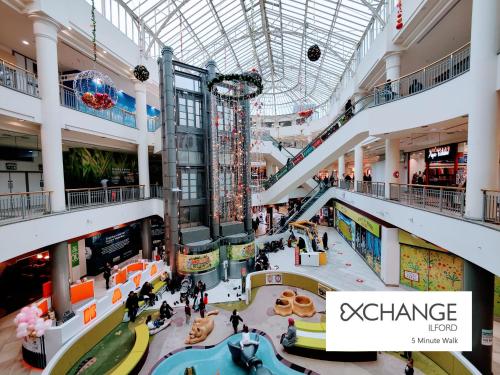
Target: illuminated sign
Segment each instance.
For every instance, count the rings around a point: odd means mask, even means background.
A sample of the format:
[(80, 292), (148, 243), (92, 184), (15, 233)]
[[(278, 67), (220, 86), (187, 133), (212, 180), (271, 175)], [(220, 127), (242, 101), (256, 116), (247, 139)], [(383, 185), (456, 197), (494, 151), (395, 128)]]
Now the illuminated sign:
[(439, 161), (444, 160), (454, 160), (456, 154), (457, 146), (456, 144), (446, 145), (438, 146), (426, 149), (425, 157), (427, 162)]

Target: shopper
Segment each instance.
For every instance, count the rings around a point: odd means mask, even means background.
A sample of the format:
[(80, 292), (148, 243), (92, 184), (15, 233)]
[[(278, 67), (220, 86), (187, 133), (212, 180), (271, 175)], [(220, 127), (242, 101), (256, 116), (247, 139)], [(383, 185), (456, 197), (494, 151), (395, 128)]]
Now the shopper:
[(418, 172), (417, 180), (417, 184), (422, 185), (424, 184), (424, 179), (423, 175), (421, 171)]
[(109, 289), (109, 283), (111, 275), (111, 265), (108, 263), (110, 262), (106, 262), (104, 269), (103, 276), (105, 280), (106, 284), (106, 289)]
[(154, 306), (155, 302), (156, 295), (153, 291), (153, 288), (150, 282), (145, 282), (142, 287), (140, 291), (139, 296), (143, 299), (147, 298), (150, 306)]
[(238, 326), (240, 321), (243, 322), (243, 319), (239, 315), (237, 310), (235, 308), (230, 318), (230, 321), (233, 327), (233, 328), (235, 335), (238, 331)]
[(324, 250), (328, 250), (328, 236), (326, 231), (325, 231), (322, 238), (323, 248)]
[(199, 305), (198, 307), (201, 318), (204, 318), (205, 316), (206, 306), (204, 302), (202, 301), (204, 300), (200, 300)]
[(282, 334), (280, 341), (281, 344), (285, 347), (290, 347), (294, 345), (296, 343), (297, 339), (296, 327), (295, 327), (293, 318), (289, 318), (288, 321), (288, 327), (287, 332)]
[(138, 298), (136, 293), (132, 291), (131, 291), (128, 296), (128, 297), (126, 301), (126, 307), (128, 310), (128, 315), (131, 322), (135, 322), (139, 306), (138, 303)]
[(351, 100), (352, 99), (348, 99), (345, 105), (345, 114), (346, 120), (349, 120), (353, 115), (353, 106)]
[(281, 151), (283, 147), (282, 143), (283, 142), (279, 141), (278, 146), (279, 151)]
[(168, 301), (163, 301), (163, 302), (160, 308), (160, 319), (170, 319), (173, 313), (173, 308), (166, 302)]
[(387, 80), (384, 86), (385, 96), (385, 98), (386, 102), (391, 101), (393, 98), (394, 100), (394, 93), (392, 90), (392, 83), (391, 79), (387, 79)]
[(409, 360), (408, 358), (407, 364), (404, 371), (405, 371), (405, 375), (413, 375), (414, 373), (413, 360), (411, 357)]
[(189, 299), (190, 298), (186, 297), (185, 307), (184, 309), (185, 313), (186, 325), (189, 325), (191, 317), (191, 308), (189, 303)]

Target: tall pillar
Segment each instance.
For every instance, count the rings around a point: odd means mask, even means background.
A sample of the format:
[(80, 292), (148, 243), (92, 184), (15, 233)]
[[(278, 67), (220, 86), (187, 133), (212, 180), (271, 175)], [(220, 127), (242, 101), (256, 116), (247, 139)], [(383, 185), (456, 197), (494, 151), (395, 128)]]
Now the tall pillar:
[(472, 291), (472, 306), (474, 306), (474, 312), (472, 315), (472, 352), (463, 352), (464, 356), (483, 374), (492, 374), (492, 345), (482, 345), (482, 338), (483, 330), (489, 331), (492, 335), (493, 325), (494, 295), (495, 279), (493, 274), (470, 262), (464, 260), (464, 291)]
[(471, 47), (470, 68), (470, 94), (471, 102), (469, 114), (468, 133), (467, 180), (465, 216), (474, 219), (482, 219), (483, 213), (483, 194), (481, 189), (499, 189), (499, 157), (498, 130), (499, 126), (498, 109), (500, 102), (496, 89), (497, 63), (497, 54), (499, 43), (497, 12), (500, 5), (497, 1), (473, 1), (472, 8)]
[[(251, 123), (250, 104), (250, 100), (246, 100), (243, 102), (244, 114), (244, 122), (242, 131), (243, 139), (242, 145), (244, 150), (244, 154), (243, 181), (242, 179), (244, 190), (243, 204), (244, 212), (244, 227), (246, 233), (253, 233), (252, 222), (252, 195), (250, 186), (251, 184), (251, 158), (250, 154), (251, 144)], [(245, 85), (245, 93), (249, 88)]]
[(51, 206), (53, 211), (65, 211), (65, 193), (62, 148), (61, 119), (59, 112), (60, 105), (57, 42), (59, 27), (57, 23), (48, 17), (32, 14), (34, 32), (35, 36), (39, 91), (41, 99), (41, 139), (44, 185), (44, 190), (51, 191)]
[(345, 157), (344, 155), (340, 155), (338, 159), (338, 178), (339, 180), (343, 180), (345, 172)]
[(143, 258), (148, 260), (152, 260), (152, 237), (151, 218), (146, 218), (142, 220), (141, 225), (141, 232), (142, 252), (142, 256)]
[(179, 220), (178, 203), (180, 190), (177, 185), (176, 153), (175, 120), (175, 104), (173, 58), (173, 49), (165, 46), (162, 50), (162, 57), (159, 63), (160, 67), (160, 89), (162, 105), (162, 165), (165, 215), (164, 220), (165, 225), (166, 247), (166, 251), (168, 255), (168, 260), (172, 274), (176, 274), (176, 246), (179, 242)]
[[(209, 139), (209, 154), (211, 167), (209, 169), (210, 174), (209, 183), (211, 219), (211, 233), (213, 239), (217, 239), (220, 235), (219, 198), (220, 200), (218, 185), (219, 178), (218, 163), (218, 128), (215, 124), (211, 124), (208, 131)], [(212, 80), (216, 75), (216, 64), (214, 60), (209, 60), (206, 65), (208, 73), (207, 79)], [(206, 101), (211, 104), (208, 108), (217, 107), (212, 105), (211, 100), (211, 95), (207, 95), (209, 99)], [(210, 112), (212, 119), (218, 114), (216, 113), (212, 113)]]
[(386, 71), (386, 79), (390, 79), (392, 81), (396, 80), (400, 78), (400, 54), (402, 54), (398, 51), (394, 51), (389, 54), (385, 57)]
[(55, 313), (57, 321), (63, 322), (70, 318), (73, 315), (72, 310), (69, 279), (70, 279), (69, 256), (68, 245), (66, 241), (54, 245), (50, 250), (51, 266), (51, 272), (52, 290), (51, 303)]
[(386, 139), (385, 142), (385, 192), (385, 197), (390, 199), (390, 183), (399, 183), (400, 179), (394, 175), (396, 171), (399, 172), (400, 150), (400, 139)]
[(137, 81), (134, 86), (135, 90), (136, 108), (136, 125), (139, 131), (138, 143), (137, 148), (138, 156), (139, 184), (144, 186), (144, 198), (150, 198), (149, 162), (148, 139), (147, 110), (146, 87), (143, 82)]
[(363, 181), (363, 149), (361, 144), (359, 144), (355, 146), (354, 153), (354, 179), (356, 183), (359, 181)]

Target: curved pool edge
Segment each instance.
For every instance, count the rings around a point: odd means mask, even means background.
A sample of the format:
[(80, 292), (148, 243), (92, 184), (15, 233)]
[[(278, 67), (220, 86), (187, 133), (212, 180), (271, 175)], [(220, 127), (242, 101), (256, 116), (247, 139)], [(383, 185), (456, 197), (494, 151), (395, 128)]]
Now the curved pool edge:
[[(321, 375), (314, 371), (292, 362), (283, 357), (277, 350), (275, 346), (271, 337), (266, 333), (258, 329), (251, 329), (250, 332), (255, 333), (267, 339), (273, 349), (274, 354), (279, 362), (283, 365), (289, 368), (298, 372), (310, 375)], [(174, 350), (161, 357), (154, 365), (149, 372), (149, 375), (152, 375), (156, 369), (163, 361), (172, 356), (186, 350), (193, 349), (210, 349), (215, 347), (221, 344), (228, 339), (234, 335), (230, 335), (215, 344), (203, 346), (201, 345), (194, 345), (182, 347)]]

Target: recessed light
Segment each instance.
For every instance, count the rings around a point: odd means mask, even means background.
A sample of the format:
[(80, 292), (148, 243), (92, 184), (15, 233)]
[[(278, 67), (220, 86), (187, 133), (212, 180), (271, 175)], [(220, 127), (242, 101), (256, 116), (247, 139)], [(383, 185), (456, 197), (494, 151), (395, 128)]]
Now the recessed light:
[(25, 40), (22, 40), (22, 43), (25, 45), (29, 45), (29, 42)]
[(71, 28), (73, 27), (69, 26), (66, 28), (70, 31), (73, 29)]
[(103, 53), (106, 54), (107, 54), (107, 51), (103, 50)]

